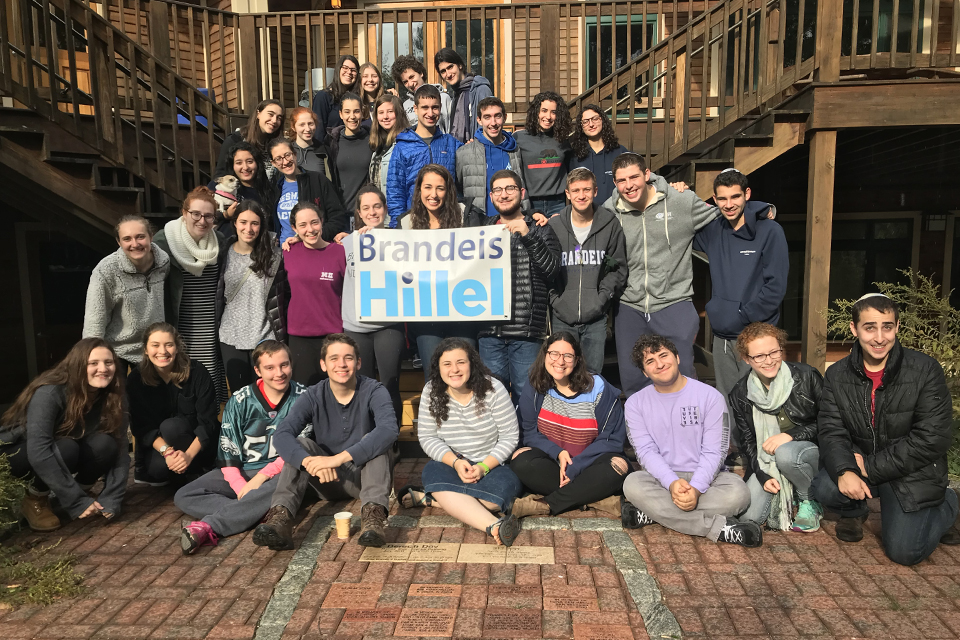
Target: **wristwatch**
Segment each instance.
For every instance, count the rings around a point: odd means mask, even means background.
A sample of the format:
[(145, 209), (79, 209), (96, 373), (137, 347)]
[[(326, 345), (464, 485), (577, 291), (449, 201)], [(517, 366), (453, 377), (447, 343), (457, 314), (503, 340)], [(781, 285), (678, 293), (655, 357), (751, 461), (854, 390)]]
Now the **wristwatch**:
[(166, 452), (172, 448), (169, 444), (165, 444), (159, 449), (159, 453), (160, 453), (162, 457), (165, 457)]

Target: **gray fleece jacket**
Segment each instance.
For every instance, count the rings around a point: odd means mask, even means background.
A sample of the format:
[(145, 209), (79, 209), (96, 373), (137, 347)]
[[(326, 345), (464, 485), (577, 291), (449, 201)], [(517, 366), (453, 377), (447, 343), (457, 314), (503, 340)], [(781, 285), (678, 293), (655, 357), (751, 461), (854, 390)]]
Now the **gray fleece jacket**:
[(92, 272), (87, 292), (82, 337), (98, 337), (106, 340), (113, 345), (119, 357), (129, 362), (139, 363), (142, 353), (141, 340), (143, 330), (152, 323), (164, 321), (164, 283), (170, 268), (170, 260), (168, 254), (153, 242), (154, 266), (145, 273), (139, 273), (121, 248), (101, 260)]
[(651, 182), (657, 192), (643, 211), (638, 211), (620, 197), (616, 189), (603, 206), (616, 214), (622, 225), (625, 237), (629, 274), (625, 291), (621, 297), (621, 302), (644, 313), (655, 313), (675, 303), (692, 299), (693, 285), (692, 248), (695, 232), (720, 215), (719, 209), (704, 202), (691, 189), (681, 193), (672, 188), (662, 176), (651, 173)]

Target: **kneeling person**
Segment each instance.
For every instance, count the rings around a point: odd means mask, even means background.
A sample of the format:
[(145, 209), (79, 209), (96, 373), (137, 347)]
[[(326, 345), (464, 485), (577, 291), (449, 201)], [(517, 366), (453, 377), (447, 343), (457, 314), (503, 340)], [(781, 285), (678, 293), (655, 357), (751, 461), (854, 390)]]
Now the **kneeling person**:
[(709, 386), (680, 374), (680, 360), (677, 348), (670, 340), (658, 335), (644, 335), (636, 342), (632, 354), (633, 362), (653, 383), (630, 397), (626, 403), (625, 412), (629, 436), (643, 469), (628, 475), (622, 490), (629, 503), (624, 504), (622, 517), (625, 528), (638, 528), (655, 522), (679, 532), (750, 547), (761, 546), (763, 533), (756, 523), (739, 521), (736, 517), (750, 506), (750, 493), (742, 479), (734, 473), (721, 470), (728, 442), (729, 427), (726, 423), (726, 405), (721, 394)]
[[(308, 389), (276, 431), (273, 443), (284, 462), (266, 519), (254, 532), (253, 543), (275, 550), (293, 549), (292, 530), (294, 517), (310, 485), (324, 500), (361, 499), (362, 531), (358, 541), (359, 545), (379, 547), (385, 543), (384, 534), (392, 485), (392, 466), (389, 454), (398, 437), (399, 429), (389, 392), (378, 381), (358, 374), (360, 363), (358, 344), (346, 334), (339, 333), (326, 336), (321, 348), (321, 367), (329, 377)], [(309, 423), (313, 425), (312, 436), (300, 436)]]
[[(254, 370), (260, 379), (234, 393), (225, 406), (217, 452), (217, 461), (220, 469), (213, 470), (181, 488), (175, 495), (175, 505), (186, 513), (200, 519), (182, 527), (181, 546), (184, 554), (192, 553), (201, 546), (216, 545), (219, 537), (225, 537), (246, 531), (260, 521), (268, 510), (276, 483), (273, 479), (283, 467), (283, 460), (278, 457), (272, 441), (277, 425), (285, 419), (297, 398), (308, 389), (291, 379), (292, 366), (288, 347), (279, 341), (265, 340), (252, 351), (251, 360), (256, 363)], [(300, 436), (309, 432), (309, 425)]]

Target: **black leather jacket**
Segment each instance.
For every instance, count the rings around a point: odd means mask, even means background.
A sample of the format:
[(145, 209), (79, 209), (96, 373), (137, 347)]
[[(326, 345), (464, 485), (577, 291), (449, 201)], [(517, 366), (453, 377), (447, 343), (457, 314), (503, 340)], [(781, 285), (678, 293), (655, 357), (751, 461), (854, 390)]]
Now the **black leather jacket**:
[(856, 342), (850, 355), (830, 367), (826, 373), (818, 420), (818, 435), (822, 465), (834, 481), (845, 471), (860, 472), (853, 453), (863, 454), (867, 483), (872, 486), (890, 483), (904, 512), (912, 512), (942, 504), (948, 483), (947, 468), (947, 452), (952, 442), (952, 404), (943, 369), (936, 360), (920, 352), (904, 348), (897, 341), (888, 357), (881, 384), (875, 394), (875, 410), (871, 417), (871, 382), (864, 372), (862, 349)]
[[(817, 417), (823, 383), (823, 378), (817, 369), (806, 364), (789, 362), (782, 365), (788, 366), (793, 378), (793, 389), (782, 408), (789, 419), (795, 426), (786, 431), (795, 441), (808, 441), (817, 442)], [(762, 486), (771, 477), (759, 467), (757, 450), (758, 446), (753, 415), (753, 404), (747, 397), (747, 375), (739, 380), (729, 394), (729, 403), (740, 438), (740, 450), (746, 457), (745, 480), (755, 473)]]

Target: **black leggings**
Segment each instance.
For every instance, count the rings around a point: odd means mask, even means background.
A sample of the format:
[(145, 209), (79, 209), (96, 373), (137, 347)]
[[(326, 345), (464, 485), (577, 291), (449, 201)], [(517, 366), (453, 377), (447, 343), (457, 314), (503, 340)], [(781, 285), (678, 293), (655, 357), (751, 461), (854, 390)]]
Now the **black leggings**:
[[(602, 454), (565, 486), (560, 487), (560, 467), (557, 461), (538, 448), (533, 448), (520, 454), (510, 462), (510, 467), (529, 491), (533, 493), (543, 495), (551, 510), (551, 515), (556, 515), (621, 493), (627, 467), (625, 455), (621, 454)], [(619, 473), (612, 465), (613, 458), (620, 458), (623, 462), (624, 474)]]
[(256, 377), (251, 358), (252, 350), (239, 349), (230, 345), (220, 342), (220, 349), (222, 360), (224, 364), (226, 378), (231, 394), (256, 381)]
[[(136, 446), (138, 467), (143, 468), (151, 480), (160, 481), (168, 480), (177, 475), (169, 469), (163, 456), (154, 448), (152, 442), (147, 442), (137, 439)], [(186, 418), (178, 416), (164, 420), (159, 427), (159, 437), (174, 449), (180, 451), (186, 451), (197, 437), (190, 423)], [(202, 450), (192, 462), (185, 473), (201, 472), (207, 464), (209, 456)]]
[[(75, 475), (76, 482), (82, 486), (93, 485), (113, 467), (119, 452), (117, 440), (108, 434), (98, 432), (87, 435), (80, 439), (62, 438), (56, 439), (55, 444), (62, 460), (69, 471)], [(29, 463), (26, 442), (0, 446), (0, 454), (5, 454), (10, 464), (13, 475), (22, 478), (32, 478), (32, 487), (39, 492), (45, 492), (49, 489)]]
[(399, 379), (401, 364), (401, 357), (405, 344), (405, 337), (399, 325), (392, 325), (370, 333), (359, 333), (351, 331), (345, 332), (358, 343), (359, 349), (360, 365), (359, 374), (375, 379), (375, 374), (379, 372), (379, 380), (386, 388), (391, 398), (399, 424), (402, 416), (402, 406), (399, 387)]

